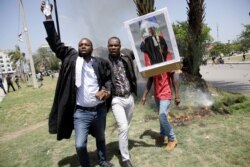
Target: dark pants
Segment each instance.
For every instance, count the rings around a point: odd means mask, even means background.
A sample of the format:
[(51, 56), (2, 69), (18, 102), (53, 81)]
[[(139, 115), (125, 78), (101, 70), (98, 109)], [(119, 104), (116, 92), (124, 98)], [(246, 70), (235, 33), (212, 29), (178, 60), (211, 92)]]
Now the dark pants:
[(3, 85), (0, 85), (0, 86), (3, 90), (5, 94), (6, 94), (6, 93), (5, 89)]
[(77, 108), (75, 113), (74, 114), (74, 120), (75, 140), (75, 144), (76, 150), (80, 164), (83, 167), (90, 167), (90, 165), (87, 148), (87, 143), (88, 135), (90, 132), (90, 128), (96, 138), (96, 142), (98, 161), (99, 165), (101, 165), (106, 161), (105, 144), (105, 137), (106, 117), (106, 110), (105, 106), (103, 107), (98, 107), (96, 111), (88, 111), (81, 108)]
[(15, 90), (15, 89), (12, 83), (8, 83), (8, 93), (9, 91), (9, 87), (11, 86), (14, 92)]

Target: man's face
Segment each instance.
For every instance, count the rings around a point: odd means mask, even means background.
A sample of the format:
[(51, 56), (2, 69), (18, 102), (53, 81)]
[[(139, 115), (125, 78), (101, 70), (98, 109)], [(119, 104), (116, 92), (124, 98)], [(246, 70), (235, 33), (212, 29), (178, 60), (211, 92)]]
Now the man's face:
[(155, 35), (155, 28), (154, 27), (150, 27), (149, 29), (149, 33), (152, 35)]
[(91, 54), (93, 50), (92, 44), (89, 40), (85, 39), (82, 39), (79, 43), (78, 49), (79, 47), (79, 53), (83, 56), (87, 56), (91, 55)]
[(117, 56), (120, 55), (120, 47), (121, 49), (120, 41), (117, 39), (113, 39), (113, 38), (108, 41), (108, 46), (109, 54), (113, 56)]

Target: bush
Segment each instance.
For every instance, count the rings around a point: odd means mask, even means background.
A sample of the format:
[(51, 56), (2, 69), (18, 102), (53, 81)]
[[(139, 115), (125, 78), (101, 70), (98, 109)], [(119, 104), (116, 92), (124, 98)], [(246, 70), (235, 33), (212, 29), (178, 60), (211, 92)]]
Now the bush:
[(239, 112), (249, 112), (250, 104), (250, 99), (243, 95), (234, 95), (236, 94), (230, 95), (231, 94), (224, 96), (221, 98), (215, 101), (216, 102), (212, 105), (211, 109), (215, 112), (223, 114), (231, 114)]

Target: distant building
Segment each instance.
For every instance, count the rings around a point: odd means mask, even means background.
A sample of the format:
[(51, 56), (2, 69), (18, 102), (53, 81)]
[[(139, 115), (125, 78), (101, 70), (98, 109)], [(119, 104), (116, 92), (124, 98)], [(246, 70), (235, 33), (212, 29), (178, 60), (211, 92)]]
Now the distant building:
[(12, 62), (11, 62), (9, 57), (8, 54), (10, 51), (8, 50), (0, 50), (0, 74), (14, 73), (16, 72), (12, 67)]

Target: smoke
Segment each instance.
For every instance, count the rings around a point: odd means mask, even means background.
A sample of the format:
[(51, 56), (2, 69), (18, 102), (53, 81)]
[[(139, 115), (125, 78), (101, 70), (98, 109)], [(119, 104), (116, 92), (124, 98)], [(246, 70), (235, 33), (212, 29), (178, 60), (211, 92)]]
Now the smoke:
[(63, 7), (64, 12), (62, 17), (60, 18), (64, 19), (65, 29), (68, 29), (67, 32), (70, 31), (75, 40), (77, 38), (76, 44), (81, 37), (87, 37), (91, 39), (95, 47), (102, 46), (106, 48), (108, 39), (112, 36), (118, 36), (121, 40), (122, 46), (127, 47), (131, 47), (128, 41), (127, 33), (123, 22), (131, 19), (137, 17), (136, 13), (135, 5), (133, 1), (121, 0), (94, 0), (90, 1), (82, 0), (77, 0), (73, 2), (66, 2), (64, 5), (68, 3), (68, 5)]
[(197, 89), (192, 89), (187, 87), (184, 91), (181, 91), (181, 98), (184, 98), (190, 106), (204, 106), (208, 107), (212, 105), (214, 103), (214, 99), (210, 94), (202, 92), (201, 90)]

